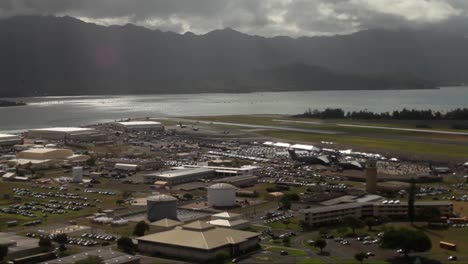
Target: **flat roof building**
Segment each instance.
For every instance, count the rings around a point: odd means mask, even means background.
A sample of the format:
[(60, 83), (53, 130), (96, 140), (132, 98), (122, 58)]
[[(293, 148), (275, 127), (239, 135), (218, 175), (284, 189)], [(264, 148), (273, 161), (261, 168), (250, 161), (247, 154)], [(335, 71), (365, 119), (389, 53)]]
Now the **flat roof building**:
[(144, 183), (151, 184), (155, 183), (156, 181), (160, 181), (167, 182), (170, 186), (191, 182), (196, 181), (200, 179), (210, 178), (215, 176), (215, 171), (211, 169), (201, 168), (186, 168), (188, 169), (171, 170), (169, 171), (159, 172), (143, 175), (143, 179)]
[(116, 122), (113, 124), (115, 128), (121, 131), (129, 132), (146, 131), (162, 131), (164, 130), (164, 126), (160, 122), (152, 121), (127, 121), (123, 122)]
[[(354, 217), (358, 218), (365, 217), (373, 217), (385, 216), (397, 218), (406, 217), (408, 213), (408, 204), (397, 201), (387, 202), (389, 201), (384, 201), (381, 203), (350, 203), (304, 209), (300, 210), (300, 214), (301, 220), (311, 226), (323, 225), (335, 223), (346, 217)], [(453, 209), (453, 204), (445, 202), (417, 202), (415, 205), (416, 214), (424, 208), (430, 207), (437, 208), (440, 212), (442, 216), (451, 216)]]
[(5, 260), (9, 260), (26, 257), (32, 255), (38, 254), (42, 252), (42, 250), (38, 244), (38, 239), (31, 238), (22, 236), (18, 236), (12, 233), (0, 232), (0, 245), (6, 245), (8, 248), (8, 253)]
[(254, 185), (256, 184), (258, 180), (258, 176), (248, 175), (238, 175), (240, 176), (235, 176), (222, 178), (214, 180), (213, 179), (213, 183), (228, 183), (241, 188)]
[(22, 143), (22, 139), (21, 137), (17, 135), (5, 134), (0, 134), (0, 146), (11, 146)]
[(66, 140), (81, 141), (85, 142), (102, 140), (106, 137), (103, 134), (93, 128), (69, 127), (55, 127), (51, 128), (47, 128), (31, 129), (26, 132), (25, 135), (26, 138), (40, 139), (57, 140)]
[(196, 221), (183, 226), (179, 226), (167, 231), (152, 234), (137, 238), (139, 251), (148, 254), (161, 254), (167, 256), (182, 258), (192, 260), (205, 261), (214, 257), (220, 252), (226, 252), (232, 257), (246, 253), (249, 250), (257, 246), (259, 242), (259, 233), (243, 231), (227, 228), (217, 227), (201, 221)]

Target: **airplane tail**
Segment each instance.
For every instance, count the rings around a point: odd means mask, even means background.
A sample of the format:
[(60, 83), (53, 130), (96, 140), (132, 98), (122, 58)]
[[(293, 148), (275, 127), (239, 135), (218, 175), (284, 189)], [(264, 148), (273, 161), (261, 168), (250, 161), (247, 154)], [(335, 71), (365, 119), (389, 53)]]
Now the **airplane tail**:
[(297, 156), (294, 150), (290, 149), (288, 149), (289, 154), (291, 158), (291, 159), (296, 160), (297, 160)]

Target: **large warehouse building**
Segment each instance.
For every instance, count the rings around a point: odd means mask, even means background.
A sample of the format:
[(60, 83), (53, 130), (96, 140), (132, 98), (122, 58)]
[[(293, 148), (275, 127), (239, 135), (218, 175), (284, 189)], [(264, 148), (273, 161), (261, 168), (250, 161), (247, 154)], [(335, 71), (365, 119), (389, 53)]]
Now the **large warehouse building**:
[(137, 238), (139, 251), (148, 254), (161, 254), (167, 256), (182, 258), (190, 260), (206, 261), (216, 256), (217, 253), (226, 252), (232, 257), (246, 253), (248, 250), (257, 246), (259, 242), (259, 233), (243, 231), (227, 228), (217, 227), (204, 222), (197, 221), (166, 231), (152, 234)]
[(19, 144), (22, 142), (22, 138), (20, 136), (8, 134), (0, 134), (0, 147), (3, 146), (12, 146), (18, 144)]
[(53, 128), (48, 128), (34, 129), (28, 130), (25, 134), (26, 138), (40, 139), (57, 140), (67, 140), (87, 142), (94, 141), (99, 141), (105, 139), (105, 136), (101, 133), (93, 128), (68, 127), (55, 127)]
[[(381, 216), (394, 217), (406, 217), (408, 213), (408, 204), (397, 201), (392, 201), (391, 203), (387, 202), (379, 203), (354, 203), (342, 204), (305, 209), (301, 210), (300, 213), (301, 220), (311, 226), (330, 224), (334, 223), (346, 217), (354, 217), (358, 218), (365, 217), (377, 217)], [(442, 216), (451, 216), (453, 209), (453, 204), (446, 202), (417, 202), (415, 206), (416, 215), (421, 210), (428, 207), (437, 208), (440, 212)]]
[(190, 168), (188, 169), (171, 170), (169, 171), (159, 172), (143, 175), (143, 179), (144, 183), (151, 184), (157, 181), (161, 182), (165, 182), (170, 186), (196, 181), (200, 179), (210, 178), (215, 176), (215, 171), (211, 169), (201, 168)]
[(38, 169), (39, 167), (43, 168), (48, 167), (59, 163), (61, 162), (65, 162), (73, 164), (82, 164), (87, 161), (90, 157), (87, 155), (78, 155), (74, 154), (72, 150), (68, 149), (39, 148), (34, 148), (17, 153), (16, 158), (8, 161), (9, 166), (12, 166), (30, 164), (35, 165)]
[(162, 131), (164, 130), (164, 126), (160, 122), (152, 121), (128, 121), (124, 122), (115, 122), (114, 125), (115, 128), (121, 131), (129, 132), (146, 131)]

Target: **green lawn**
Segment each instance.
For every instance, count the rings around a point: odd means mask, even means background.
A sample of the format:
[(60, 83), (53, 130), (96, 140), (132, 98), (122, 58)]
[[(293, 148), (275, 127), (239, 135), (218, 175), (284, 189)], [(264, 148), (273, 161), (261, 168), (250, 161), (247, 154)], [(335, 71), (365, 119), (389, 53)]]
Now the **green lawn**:
[(265, 250), (271, 251), (272, 252), (276, 252), (278, 253), (284, 250), (284, 251), (288, 252), (289, 255), (294, 256), (307, 256), (307, 254), (305, 251), (298, 249), (287, 247), (273, 246), (267, 245), (269, 246), (263, 246)]
[(275, 229), (283, 229), (297, 231), (302, 231), (302, 227), (300, 225), (300, 221), (298, 217), (291, 217), (293, 218), (289, 218), (289, 223), (285, 224), (285, 222), (283, 221), (278, 221), (268, 224), (267, 225)]
[(403, 153), (425, 155), (434, 155), (448, 157), (468, 158), (468, 147), (461, 145), (444, 144), (420, 142), (389, 139), (376, 139), (365, 137), (342, 135), (321, 135), (308, 133), (285, 131), (264, 131), (260, 134), (271, 137), (286, 140), (311, 142), (328, 141), (332, 141), (345, 146), (362, 148), (385, 151), (393, 151)]
[(297, 262), (297, 264), (323, 264), (323, 263), (320, 259), (312, 258), (307, 258), (303, 259)]

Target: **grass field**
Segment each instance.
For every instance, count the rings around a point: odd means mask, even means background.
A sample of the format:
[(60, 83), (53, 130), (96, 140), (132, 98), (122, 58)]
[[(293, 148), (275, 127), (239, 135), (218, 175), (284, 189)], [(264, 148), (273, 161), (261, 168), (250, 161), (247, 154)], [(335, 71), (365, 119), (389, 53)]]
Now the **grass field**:
[[(295, 132), (293, 131), (277, 130), (261, 131), (259, 133), (264, 136), (275, 138), (279, 140), (285, 140), (317, 143), (323, 141), (330, 141), (338, 143), (342, 147), (347, 147), (358, 148), (363, 151), (372, 151), (387, 152), (393, 154), (400, 154), (407, 158), (440, 158), (451, 159), (455, 158), (460, 161), (468, 159), (468, 136), (393, 130), (388, 130), (375, 128), (353, 127), (347, 127), (339, 125), (346, 124), (399, 128), (409, 128), (416, 129), (418, 125), (426, 125), (432, 127), (424, 130), (438, 130), (456, 132), (468, 132), (467, 130), (455, 130), (450, 127), (455, 123), (460, 123), (457, 121), (371, 121), (340, 119), (323, 120), (300, 118), (293, 118), (288, 116), (255, 115), (235, 116), (188, 117), (189, 119), (198, 120), (274, 126), (300, 128), (341, 132), (344, 134), (331, 135)], [(283, 122), (278, 120), (300, 121), (309, 123)]]
[(321, 135), (308, 133), (285, 131), (262, 131), (261, 134), (269, 137), (287, 140), (316, 143), (322, 141), (332, 141), (345, 146), (363, 148), (371, 150), (384, 152), (387, 151), (397, 152), (415, 156), (419, 155), (424, 156), (430, 155), (448, 157), (452, 157), (468, 159), (468, 147), (461, 145), (455, 145), (420, 142), (399, 140), (383, 139), (379, 139), (364, 137), (344, 135)]
[(302, 227), (300, 225), (300, 221), (298, 217), (293, 217), (289, 219), (289, 223), (285, 224), (285, 222), (283, 221), (277, 221), (269, 224), (267, 225), (275, 229), (282, 229), (296, 231), (302, 231)]
[(299, 264), (321, 264), (325, 262), (323, 262), (319, 259), (315, 258), (306, 258), (301, 260), (300, 260), (296, 263)]

